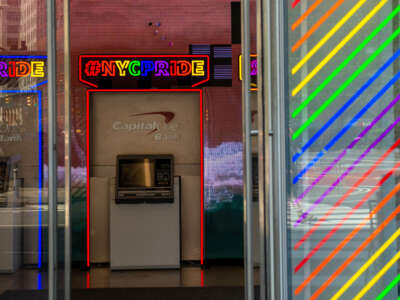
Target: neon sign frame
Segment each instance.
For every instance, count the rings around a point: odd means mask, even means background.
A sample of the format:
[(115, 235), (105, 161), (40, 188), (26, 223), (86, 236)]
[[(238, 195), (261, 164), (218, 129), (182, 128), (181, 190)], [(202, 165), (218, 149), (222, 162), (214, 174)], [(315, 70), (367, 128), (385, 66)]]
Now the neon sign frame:
[[(206, 77), (205, 79), (191, 85), (192, 89), (193, 88), (197, 87), (209, 81), (210, 79), (210, 59), (208, 55), (79, 55), (79, 81), (94, 88), (99, 88), (98, 85), (88, 81), (84, 79), (83, 63), (83, 59), (93, 58), (94, 59), (108, 59), (112, 58), (119, 59), (117, 58), (123, 59), (127, 59), (131, 58), (140, 59), (144, 58), (153, 59), (157, 58), (164, 59), (168, 58), (185, 59), (193, 59), (197, 58), (199, 59), (203, 59), (207, 61), (205, 66), (206, 70), (204, 70), (206, 73)], [(137, 73), (135, 74), (134, 70), (132, 70), (132, 76), (138, 76)], [(137, 65), (133, 67), (138, 67)]]
[(86, 240), (87, 244), (86, 253), (86, 266), (90, 267), (91, 263), (90, 262), (90, 94), (98, 92), (127, 92), (131, 93), (144, 92), (159, 92), (163, 93), (178, 92), (199, 92), (200, 118), (200, 203), (200, 261), (201, 265), (204, 265), (204, 253), (205, 247), (204, 239), (205, 235), (204, 212), (204, 123), (203, 118), (204, 114), (203, 105), (203, 93), (202, 89), (88, 89), (86, 92), (86, 178), (86, 220)]
[(0, 90), (0, 94), (37, 94), (38, 98), (37, 110), (38, 116), (38, 208), (38, 261), (37, 263), (38, 269), (41, 269), (43, 264), (42, 257), (43, 250), (42, 247), (42, 235), (43, 231), (42, 218), (43, 187), (43, 180), (44, 176), (43, 167), (44, 163), (43, 156), (43, 125), (42, 123), (43, 119), (42, 96), (42, 91), (38, 90)]

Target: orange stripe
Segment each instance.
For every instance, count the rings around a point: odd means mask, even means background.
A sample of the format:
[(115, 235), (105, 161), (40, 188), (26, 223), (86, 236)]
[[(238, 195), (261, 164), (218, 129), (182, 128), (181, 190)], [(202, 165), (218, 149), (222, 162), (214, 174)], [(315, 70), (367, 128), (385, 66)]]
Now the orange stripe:
[[(377, 206), (374, 210), (370, 212), (369, 216), (366, 218), (349, 234), (347, 236), (323, 261), (306, 279), (295, 291), (295, 294), (298, 295), (310, 282), (341, 250), (362, 228), (393, 196), (400, 190), (400, 182)], [(400, 211), (400, 205), (392, 213), (363, 243), (339, 268), (314, 294), (310, 299), (316, 299), (330, 284), (354, 259), (385, 227)]]
[[(312, 296), (309, 300), (314, 300), (318, 298), (321, 293), (330, 285), (332, 281), (334, 281), (339, 274), (354, 260), (365, 248), (390, 222), (400, 211), (400, 205), (396, 209), (368, 238), (339, 268)], [(396, 187), (388, 196), (393, 197), (400, 188), (400, 183)]]
[[(383, 162), (387, 157), (400, 143), (400, 138), (391, 146), (391, 148), (380, 157), (368, 171), (364, 173), (356, 183), (338, 200), (320, 220), (299, 240), (296, 244), (294, 248), (296, 250), (301, 246), (303, 242), (307, 240), (317, 229), (333, 212), (347, 197), (351, 195), (356, 188)], [(366, 197), (366, 199), (374, 193), (386, 180), (385, 180), (393, 174), (396, 169), (400, 168), (400, 162), (394, 166), (388, 173), (386, 173), (384, 177), (377, 182), (377, 183), (371, 190), (360, 202)]]
[(291, 28), (293, 32), (311, 13), (324, 1), (322, 0), (316, 0), (304, 13), (298, 20), (294, 22)]
[(345, 1), (343, 0), (339, 0), (322, 16), (323, 17), (316, 22), (310, 29), (292, 48), (292, 52), (295, 52), (311, 35), (327, 20), (330, 15), (334, 13), (339, 6)]

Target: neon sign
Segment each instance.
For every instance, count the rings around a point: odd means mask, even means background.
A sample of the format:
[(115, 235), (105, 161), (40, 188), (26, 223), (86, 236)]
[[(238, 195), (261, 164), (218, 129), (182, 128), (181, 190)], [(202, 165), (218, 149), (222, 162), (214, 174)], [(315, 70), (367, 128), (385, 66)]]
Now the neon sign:
[(0, 61), (0, 77), (4, 78), (11, 77), (25, 77), (30, 75), (32, 77), (45, 77), (44, 67), (46, 62), (42, 61), (29, 61), (31, 62), (23, 61), (7, 61), (9, 62)]
[(209, 80), (209, 57), (206, 55), (161, 55), (157, 56), (149, 55), (82, 55), (79, 59), (80, 81), (91, 86), (98, 88), (102, 79), (106, 78), (129, 84), (144, 78), (148, 79), (153, 78), (158, 80), (187, 79), (192, 87), (201, 85)]
[(46, 75), (46, 65), (47, 57), (39, 55), (0, 55), (0, 85), (4, 85), (15, 86), (16, 82), (21, 78), (28, 78), (32, 79), (29, 83), (35, 83), (34, 88), (47, 82), (45, 79)]
[[(257, 89), (257, 76), (258, 72), (257, 59), (257, 55), (255, 54), (251, 54), (250, 57), (251, 57), (250, 64), (251, 85), (251, 90), (256, 91)], [(242, 80), (242, 55), (240, 55), (239, 58), (239, 80)]]

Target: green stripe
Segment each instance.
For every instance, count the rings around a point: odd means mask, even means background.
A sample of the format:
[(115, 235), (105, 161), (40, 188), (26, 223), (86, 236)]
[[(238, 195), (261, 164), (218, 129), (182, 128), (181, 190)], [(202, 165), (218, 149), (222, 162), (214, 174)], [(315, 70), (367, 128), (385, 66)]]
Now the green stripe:
[[(397, 275), (393, 281), (381, 292), (375, 300), (382, 300), (395, 286), (399, 283), (400, 279), (400, 274), (398, 275)], [(398, 298), (399, 300), (400, 298), (400, 297)]]
[(355, 79), (365, 70), (370, 63), (374, 61), (377, 56), (389, 45), (390, 45), (393, 40), (400, 34), (400, 27), (394, 32), (393, 32), (391, 36), (382, 44), (380, 46), (349, 78), (327, 99), (307, 120), (303, 123), (299, 129), (297, 129), (292, 138), (295, 139), (326, 109), (352, 82)]
[(383, 22), (360, 44), (332, 73), (320, 84), (314, 92), (309, 95), (307, 99), (302, 102), (295, 110), (292, 114), (292, 118), (295, 118), (314, 98), (334, 79), (351, 61), (379, 32), (395, 17), (395, 15), (399, 13), (400, 9), (400, 4), (392, 12), (389, 16), (387, 16)]

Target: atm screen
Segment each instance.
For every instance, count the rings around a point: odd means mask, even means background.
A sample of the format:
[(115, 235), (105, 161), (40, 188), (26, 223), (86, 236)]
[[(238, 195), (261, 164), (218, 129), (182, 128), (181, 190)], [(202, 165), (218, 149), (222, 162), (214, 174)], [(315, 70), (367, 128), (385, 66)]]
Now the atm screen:
[(148, 188), (167, 187), (171, 186), (171, 159), (142, 158), (125, 158), (118, 161), (119, 166), (118, 183), (118, 188)]

